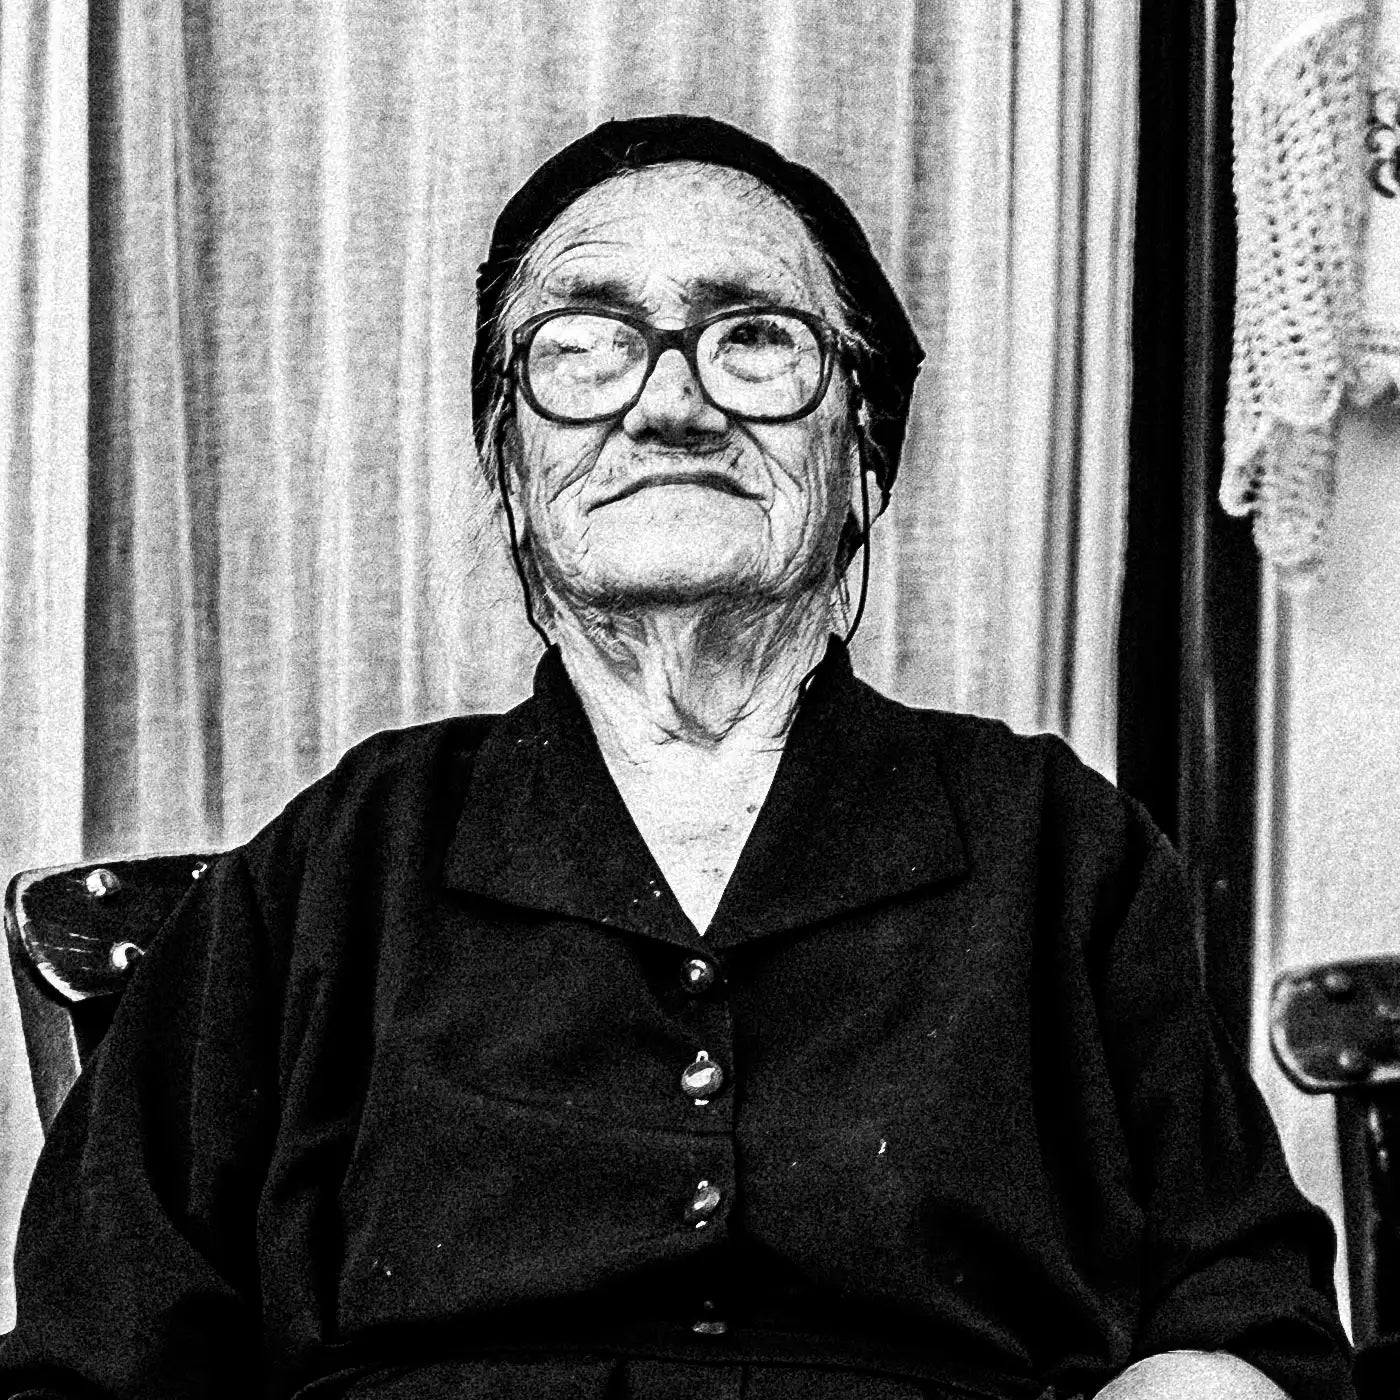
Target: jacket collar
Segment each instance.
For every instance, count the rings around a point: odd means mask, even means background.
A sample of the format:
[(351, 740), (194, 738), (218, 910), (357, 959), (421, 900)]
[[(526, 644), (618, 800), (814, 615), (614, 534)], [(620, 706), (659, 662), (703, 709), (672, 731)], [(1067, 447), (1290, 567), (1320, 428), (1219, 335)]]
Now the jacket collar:
[(556, 648), (546, 653), (537, 667), (534, 696), (495, 723), (478, 753), (445, 864), (446, 886), (511, 906), (586, 920), (689, 947), (728, 947), (758, 936), (805, 926), (963, 874), (969, 865), (932, 742), (932, 729), (917, 712), (887, 700), (855, 678), (846, 648), (834, 637), (802, 700), (767, 798), (704, 940), (685, 917), (617, 791)]

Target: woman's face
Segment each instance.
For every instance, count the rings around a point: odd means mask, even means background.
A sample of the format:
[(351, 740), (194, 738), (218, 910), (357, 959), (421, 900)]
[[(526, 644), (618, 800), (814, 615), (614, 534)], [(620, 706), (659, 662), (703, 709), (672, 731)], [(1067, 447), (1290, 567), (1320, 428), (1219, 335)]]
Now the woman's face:
[[(791, 423), (769, 424), (736, 420), (704, 400), (681, 353), (670, 349), (660, 357), (636, 405), (620, 418), (576, 427), (541, 418), (518, 392), (506, 459), (513, 463), (513, 496), (529, 547), (555, 605), (619, 610), (728, 600), (734, 607), (779, 605), (806, 591), (829, 594), (840, 527), (851, 505), (857, 458), (840, 369), (814, 412)], [(759, 182), (736, 172), (686, 162), (631, 172), (588, 191), (564, 211), (539, 239), (526, 261), (524, 292), (507, 313), (507, 334), (533, 314), (567, 305), (631, 313), (664, 328), (680, 328), (729, 308), (763, 303), (818, 313), (837, 326), (842, 320), (834, 288), (809, 234), (791, 209)]]

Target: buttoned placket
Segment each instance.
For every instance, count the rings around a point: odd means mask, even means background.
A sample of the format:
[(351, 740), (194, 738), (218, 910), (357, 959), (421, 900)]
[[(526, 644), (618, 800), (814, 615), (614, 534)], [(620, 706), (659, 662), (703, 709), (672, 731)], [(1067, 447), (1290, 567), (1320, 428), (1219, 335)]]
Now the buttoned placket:
[[(707, 1244), (725, 1240), (736, 1193), (735, 1094), (738, 1067), (734, 1063), (734, 1029), (726, 976), (717, 956), (707, 948), (681, 951), (676, 961), (676, 982), (681, 998), (676, 1012), (679, 1023), (691, 1036), (694, 1049), (689, 1062), (680, 1066), (674, 1091), (689, 1105), (683, 1121), (698, 1138), (692, 1160), (698, 1165), (692, 1180), (679, 1184), (681, 1227), (707, 1236)], [(712, 1278), (695, 1300), (690, 1330), (698, 1337), (726, 1336), (731, 1326), (719, 1280)]]
[[(664, 1210), (704, 1257), (720, 1267), (742, 1189), (737, 1177), (737, 1096), (749, 1088), (735, 1056), (736, 1033), (730, 1003), (735, 965), (755, 940), (819, 923), (852, 907), (963, 873), (965, 856), (934, 760), (871, 765), (860, 729), (865, 704), (838, 642), (834, 654), (804, 700), (767, 798), (711, 924), (701, 939), (666, 883), (612, 779), (556, 652), (542, 660), (534, 702), (506, 717), (479, 753), (445, 868), (449, 885), (510, 905), (582, 920), (651, 945), (646, 958), (665, 970), (658, 984), (675, 1037), (656, 1067), (656, 1122), (690, 1140)], [(694, 1331), (717, 1336), (732, 1325), (716, 1272), (697, 1258)], [(893, 837), (873, 816), (887, 806), (908, 814)], [(840, 812), (842, 820), (811, 828), (813, 811)]]

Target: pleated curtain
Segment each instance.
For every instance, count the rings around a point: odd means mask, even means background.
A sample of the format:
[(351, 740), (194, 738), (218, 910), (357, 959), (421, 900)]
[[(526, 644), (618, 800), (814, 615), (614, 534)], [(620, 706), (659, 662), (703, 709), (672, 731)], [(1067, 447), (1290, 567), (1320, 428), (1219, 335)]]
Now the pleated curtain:
[[(1113, 766), (1115, 637), (1124, 527), (1137, 44), (1137, 8), (1117, 0), (843, 0), (627, 0), (519, 0), (3, 0), (0, 21), (0, 873), (86, 854), (221, 847), (246, 837), (363, 734), (445, 713), (503, 707), (525, 694), (537, 651), (470, 443), (469, 377), (475, 271), (495, 212), (526, 175), (556, 148), (607, 117), (680, 109), (735, 120), (829, 177), (863, 220), (930, 350), (894, 503), (874, 532), (871, 596), (855, 659), (868, 680), (903, 699), (1000, 715), (1020, 729), (1056, 728), (1102, 769)], [(7, 989), (0, 1172), (8, 1231), (37, 1137)]]

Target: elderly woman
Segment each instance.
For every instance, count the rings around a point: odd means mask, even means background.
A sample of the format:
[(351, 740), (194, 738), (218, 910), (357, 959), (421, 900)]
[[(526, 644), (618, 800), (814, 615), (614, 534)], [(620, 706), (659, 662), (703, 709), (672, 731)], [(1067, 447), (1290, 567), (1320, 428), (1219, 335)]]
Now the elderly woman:
[(483, 273), (474, 380), (478, 441), (501, 492), (532, 615), (549, 640), (532, 697), (508, 714), (446, 721), (371, 739), (200, 883), (139, 968), (101, 1053), (65, 1103), (34, 1181), (21, 1234), (18, 1329), (2, 1355), (8, 1387), (64, 1396), (801, 1397), (1278, 1397), (1349, 1397), (1347, 1354), (1330, 1293), (1331, 1235), (1291, 1185), (1262, 1103), (1201, 992), (1179, 862), (1140, 812), (1051, 738), (1017, 739), (999, 723), (901, 707), (856, 680), (839, 634), (849, 627), (843, 577), (894, 477), (920, 346), (848, 209), (823, 181), (734, 128), (694, 118), (609, 123), (544, 165), (503, 211)]

